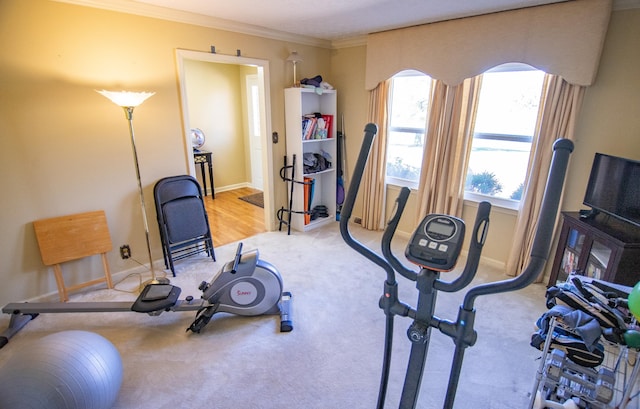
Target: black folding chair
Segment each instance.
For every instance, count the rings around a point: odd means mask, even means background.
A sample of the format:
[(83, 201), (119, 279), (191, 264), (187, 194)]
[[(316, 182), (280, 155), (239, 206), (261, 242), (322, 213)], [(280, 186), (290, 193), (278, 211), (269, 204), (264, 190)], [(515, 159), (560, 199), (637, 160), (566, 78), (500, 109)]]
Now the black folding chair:
[(164, 178), (158, 181), (154, 187), (154, 194), (157, 217), (162, 245), (164, 259), (166, 268), (170, 268), (175, 277), (174, 261), (204, 252), (215, 261), (214, 248), (207, 215), (200, 186), (196, 179), (187, 175), (181, 175)]

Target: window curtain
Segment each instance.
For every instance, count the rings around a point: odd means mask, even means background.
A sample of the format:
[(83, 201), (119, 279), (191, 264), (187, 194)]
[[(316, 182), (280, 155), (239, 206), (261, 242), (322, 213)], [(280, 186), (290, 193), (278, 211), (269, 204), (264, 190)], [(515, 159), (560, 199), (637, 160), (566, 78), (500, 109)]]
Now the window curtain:
[(388, 95), (392, 80), (388, 79), (379, 83), (369, 94), (368, 122), (377, 124), (378, 132), (374, 140), (366, 166), (363, 172), (362, 187), (363, 206), (362, 227), (371, 230), (384, 229), (385, 187), (386, 163), (386, 154), (388, 119), (389, 108), (388, 103)]
[(463, 208), (464, 184), (473, 136), (474, 120), (478, 103), (481, 80), (481, 76), (476, 76), (454, 86), (450, 86), (439, 80), (434, 80), (432, 91), (430, 111), (427, 122), (427, 129), (418, 194), (418, 205), (417, 223), (426, 215), (432, 213), (443, 213), (461, 217)]
[[(543, 92), (543, 100), (527, 172), (527, 177), (518, 215), (512, 246), (506, 266), (507, 275), (519, 275), (528, 263), (537, 222), (539, 214), (552, 156), (552, 144), (559, 138), (574, 139), (575, 124), (584, 96), (587, 87), (568, 83), (561, 76), (546, 74)], [(543, 278), (539, 276), (538, 283)]]

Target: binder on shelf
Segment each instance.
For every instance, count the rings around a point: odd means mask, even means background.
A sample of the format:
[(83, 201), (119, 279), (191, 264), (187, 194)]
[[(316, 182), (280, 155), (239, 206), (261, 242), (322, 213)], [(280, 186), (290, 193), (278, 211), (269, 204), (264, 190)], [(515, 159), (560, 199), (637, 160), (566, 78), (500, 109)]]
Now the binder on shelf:
[(324, 119), (325, 123), (326, 134), (326, 138), (331, 138), (332, 136), (333, 117), (333, 115), (323, 114), (322, 117)]
[[(290, 187), (288, 208), (282, 207), (277, 211), (277, 217), (280, 223), (279, 230), (281, 230), (283, 224), (288, 225), (288, 235), (290, 233), (292, 218), (292, 214), (298, 214), (303, 217), (304, 225), (308, 225), (311, 221), (311, 210), (314, 197), (315, 183), (315, 178), (306, 176), (301, 180), (295, 180), (296, 156), (294, 153), (291, 166), (287, 164), (287, 156), (284, 157), (284, 165), (280, 170), (280, 176), (285, 182), (289, 182)], [(303, 185), (303, 203), (301, 204), (302, 210), (293, 210), (294, 185)], [(290, 171), (290, 175), (286, 174)]]
[(314, 189), (314, 179), (310, 177), (303, 177), (304, 187), (304, 224), (306, 225), (310, 223), (311, 219), (310, 218), (311, 216), (310, 212), (313, 199)]
[(305, 225), (309, 224), (311, 220), (310, 218), (311, 214), (310, 213), (311, 205), (313, 198), (313, 186), (314, 178), (304, 177), (305, 187), (304, 215), (304, 223)]

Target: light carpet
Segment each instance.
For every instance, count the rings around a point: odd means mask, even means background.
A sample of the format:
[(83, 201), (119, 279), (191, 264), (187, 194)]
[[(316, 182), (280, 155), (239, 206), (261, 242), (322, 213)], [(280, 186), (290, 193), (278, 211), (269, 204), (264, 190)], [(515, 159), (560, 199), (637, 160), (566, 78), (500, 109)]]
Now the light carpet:
[[(184, 331), (194, 319), (194, 312), (166, 313), (156, 317), (134, 313), (43, 314), (29, 324), (0, 351), (0, 365), (19, 349), (33, 340), (58, 331), (83, 330), (95, 332), (109, 339), (120, 352), (124, 366), (123, 384), (114, 408), (215, 408), (226, 409), (249, 408), (375, 408), (383, 353), (384, 315), (378, 307), (378, 300), (382, 293), (384, 272), (347, 246), (340, 237), (338, 222), (308, 233), (268, 232), (243, 240), (245, 251), (258, 247), (261, 257), (279, 268), (286, 290), (293, 292), (293, 333), (280, 333), (278, 316), (240, 317), (224, 314), (217, 314), (199, 335)], [(470, 409), (526, 408), (541, 354), (528, 345), (535, 321), (545, 310), (543, 285), (535, 284), (516, 292), (477, 298), (477, 344), (466, 350), (455, 408)], [(433, 330), (418, 408), (442, 408), (454, 346), (451, 339)], [(198, 283), (210, 280), (223, 264), (234, 257), (236, 243), (216, 248), (217, 262), (198, 256), (178, 262), (172, 283), (182, 288), (182, 298), (190, 294), (199, 299)], [(396, 317), (393, 362), (386, 408), (398, 407), (410, 344), (405, 334), (410, 319)], [(71, 301), (135, 300), (136, 295), (107, 289), (72, 295)], [(457, 294), (439, 293), (437, 312), (438, 317), (455, 320), (464, 291)], [(380, 235), (354, 226), (354, 236), (375, 250), (379, 249)], [(414, 305), (417, 293), (413, 283), (400, 279), (400, 298), (407, 303)], [(474, 283), (507, 279), (502, 273), (482, 265)], [(130, 278), (116, 287), (135, 289), (137, 280)], [(402, 255), (407, 241), (396, 239), (393, 247)], [(7, 327), (9, 316), (1, 315), (0, 326)]]

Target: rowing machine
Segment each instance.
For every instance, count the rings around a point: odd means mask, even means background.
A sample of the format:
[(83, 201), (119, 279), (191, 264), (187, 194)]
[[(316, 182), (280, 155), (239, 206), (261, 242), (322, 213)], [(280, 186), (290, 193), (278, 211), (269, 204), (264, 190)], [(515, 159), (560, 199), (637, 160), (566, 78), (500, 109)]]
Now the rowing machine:
[(9, 303), (1, 311), (11, 315), (9, 326), (0, 336), (0, 348), (7, 344), (9, 340), (29, 322), (42, 313), (134, 312), (145, 313), (156, 317), (163, 312), (197, 311), (196, 318), (186, 330), (198, 333), (205, 327), (215, 313), (222, 312), (245, 316), (254, 316), (280, 313), (281, 319), (280, 332), (290, 332), (293, 328), (291, 317), (291, 307), (292, 297), (290, 292), (283, 292), (282, 279), (277, 269), (271, 264), (259, 258), (259, 251), (255, 250), (242, 254), (242, 243), (239, 243), (234, 260), (226, 263), (216, 276), (208, 283), (204, 281), (198, 287), (203, 293), (199, 301), (188, 295), (183, 301), (179, 299), (181, 288), (168, 284), (147, 284), (134, 302), (79, 302)]

